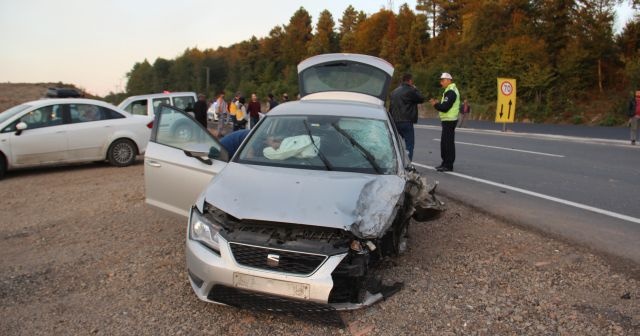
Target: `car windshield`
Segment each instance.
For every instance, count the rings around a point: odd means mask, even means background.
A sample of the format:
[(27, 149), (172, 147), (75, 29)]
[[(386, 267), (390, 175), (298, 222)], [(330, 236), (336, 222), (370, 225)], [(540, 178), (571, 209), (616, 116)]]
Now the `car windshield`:
[(244, 145), (236, 159), (240, 163), (306, 169), (357, 172), (375, 174), (395, 174), (397, 167), (396, 157), (390, 130), (384, 120), (331, 116), (269, 116), (263, 121)]
[(18, 105), (11, 108), (1, 113), (0, 114), (0, 124), (17, 114), (31, 107), (32, 106), (25, 104), (21, 104), (23, 105)]

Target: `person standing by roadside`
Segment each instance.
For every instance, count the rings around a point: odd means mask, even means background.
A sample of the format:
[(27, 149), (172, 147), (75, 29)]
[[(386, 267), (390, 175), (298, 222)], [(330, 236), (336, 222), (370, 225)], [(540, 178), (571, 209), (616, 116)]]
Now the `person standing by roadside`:
[(631, 145), (636, 145), (637, 140), (638, 136), (638, 128), (640, 121), (640, 90), (635, 90), (635, 97), (630, 100), (628, 110), (628, 115), (630, 118), (628, 122), (630, 129), (630, 133)]
[(418, 104), (424, 103), (425, 99), (423, 95), (415, 87), (412, 75), (407, 73), (402, 78), (402, 83), (395, 89), (391, 92), (390, 106), (389, 110), (397, 129), (399, 133), (405, 141), (406, 150), (408, 151), (409, 159), (413, 160), (413, 155), (415, 140), (414, 128), (413, 124), (417, 123), (418, 117)]
[(224, 92), (220, 92), (216, 101), (216, 105), (215, 112), (218, 116), (218, 120), (217, 131), (219, 137), (223, 135), (224, 131), (224, 127), (227, 121), (228, 114), (227, 104), (224, 98)]
[(460, 115), (459, 122), (457, 127), (461, 128), (464, 127), (464, 123), (468, 118), (471, 111), (471, 107), (466, 98), (465, 98), (460, 106), (460, 112), (459, 110)]
[(250, 123), (249, 128), (253, 128), (258, 122), (260, 118), (261, 109), (261, 105), (256, 94), (257, 93), (252, 93), (251, 96), (251, 100), (248, 105), (247, 110), (249, 114), (250, 119)]
[(453, 164), (456, 158), (455, 151), (455, 130), (460, 109), (460, 95), (451, 75), (445, 72), (440, 76), (440, 85), (444, 88), (444, 92), (440, 101), (431, 98), (430, 102), (434, 108), (438, 111), (442, 126), (441, 141), (440, 145), (442, 162), (440, 166), (436, 167), (436, 170), (442, 172), (453, 171)]
[(206, 96), (203, 94), (198, 94), (198, 100), (194, 105), (193, 110), (195, 117), (196, 120), (206, 128), (207, 128), (207, 111), (208, 107), (206, 99)]
[(288, 102), (289, 100), (288, 94), (287, 93), (283, 93), (282, 95), (282, 99), (281, 102), (284, 103)]
[(228, 104), (228, 110), (233, 126), (233, 131), (237, 130), (237, 123), (236, 114), (238, 101), (240, 94), (236, 93), (234, 97)]
[(268, 101), (268, 111), (266, 112), (270, 111), (279, 104), (275, 99), (273, 94), (271, 93), (269, 93), (268, 96), (269, 100)]
[(248, 118), (245, 102), (245, 98), (243, 97), (239, 97), (237, 102), (236, 105), (236, 125), (234, 126), (234, 130), (245, 129), (247, 124)]

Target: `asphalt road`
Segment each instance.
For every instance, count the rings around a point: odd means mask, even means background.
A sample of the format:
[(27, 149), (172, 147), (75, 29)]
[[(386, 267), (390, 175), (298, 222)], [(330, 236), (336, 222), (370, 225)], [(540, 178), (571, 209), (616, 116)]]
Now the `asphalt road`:
[(640, 181), (640, 146), (630, 146), (626, 140), (628, 134), (626, 129), (561, 125), (514, 124), (508, 128), (521, 131), (500, 132), (501, 126), (484, 122), (468, 123), (469, 128), (456, 129), (456, 155), (455, 173), (437, 173), (430, 168), (440, 164), (440, 129), (433, 120), (423, 120), (416, 127), (416, 148), (413, 161), (421, 170), (440, 182), (439, 191), (455, 199), (462, 200), (477, 208), (497, 215), (512, 222), (534, 228), (595, 249), (617, 257), (622, 257), (640, 263)]

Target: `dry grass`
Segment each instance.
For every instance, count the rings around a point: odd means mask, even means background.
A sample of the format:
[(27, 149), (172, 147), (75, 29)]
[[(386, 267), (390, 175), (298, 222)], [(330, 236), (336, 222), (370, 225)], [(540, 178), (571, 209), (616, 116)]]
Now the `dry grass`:
[(70, 84), (56, 83), (0, 83), (0, 112), (4, 111), (9, 108), (22, 103), (39, 99), (45, 97), (47, 88), (52, 87), (76, 87)]

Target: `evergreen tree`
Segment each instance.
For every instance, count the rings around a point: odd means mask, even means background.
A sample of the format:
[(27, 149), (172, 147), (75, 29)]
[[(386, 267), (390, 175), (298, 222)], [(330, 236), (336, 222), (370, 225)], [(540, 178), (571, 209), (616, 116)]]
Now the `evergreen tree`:
[(339, 34), (340, 46), (340, 50), (343, 52), (355, 52), (355, 31), (357, 27), (359, 21), (358, 17), (358, 13), (353, 6), (349, 5), (343, 13), (342, 19), (339, 20), (340, 24)]
[(143, 94), (148, 93), (152, 91), (152, 84), (154, 79), (153, 70), (149, 62), (145, 59), (143, 62), (134, 64), (133, 69), (126, 74), (128, 79), (126, 87), (127, 92), (131, 95)]
[(335, 23), (331, 14), (327, 9), (320, 13), (320, 14), (316, 28), (316, 32), (309, 43), (308, 54), (310, 56), (319, 54), (336, 52), (338, 47), (337, 42), (337, 35), (334, 30), (335, 26)]
[(300, 7), (291, 18), (289, 23), (285, 28), (285, 36), (283, 42), (283, 53), (284, 61), (288, 64), (297, 64), (307, 56), (308, 44), (312, 37), (311, 15), (302, 7)]

